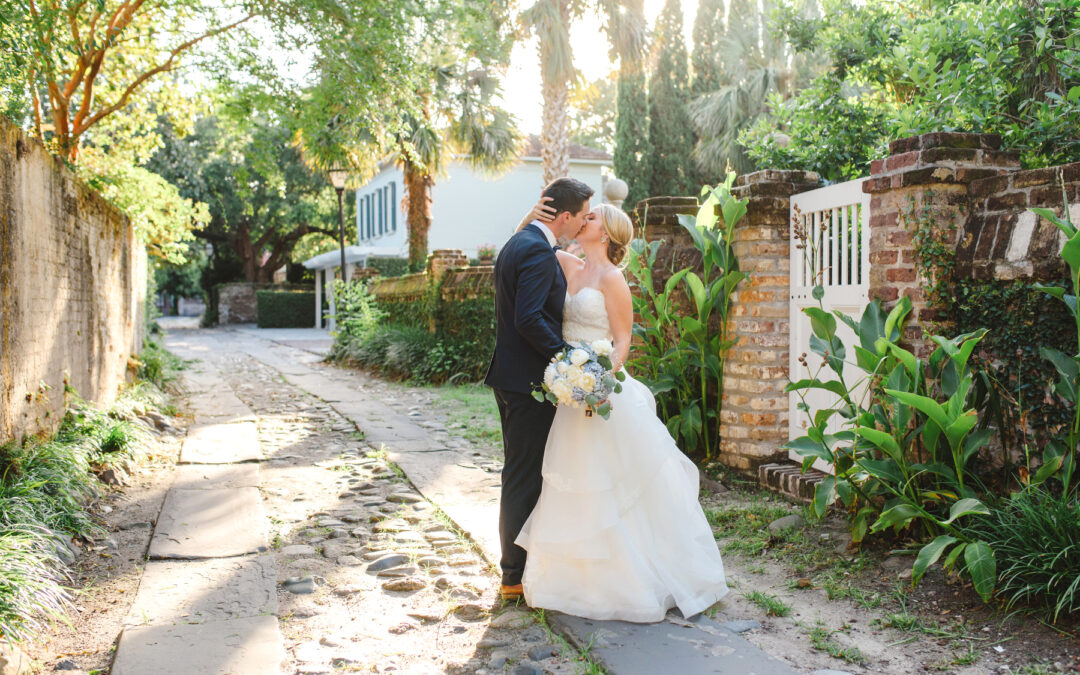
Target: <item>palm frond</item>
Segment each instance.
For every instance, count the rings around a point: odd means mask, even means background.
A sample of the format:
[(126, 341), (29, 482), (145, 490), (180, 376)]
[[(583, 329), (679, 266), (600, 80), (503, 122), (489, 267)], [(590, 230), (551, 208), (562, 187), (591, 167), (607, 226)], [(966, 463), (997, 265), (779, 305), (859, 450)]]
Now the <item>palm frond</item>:
[(521, 15), (522, 22), (538, 36), (540, 43), (542, 76), (545, 82), (565, 82), (574, 79), (576, 72), (574, 66), (568, 26), (561, 13), (559, 0), (539, 0)]

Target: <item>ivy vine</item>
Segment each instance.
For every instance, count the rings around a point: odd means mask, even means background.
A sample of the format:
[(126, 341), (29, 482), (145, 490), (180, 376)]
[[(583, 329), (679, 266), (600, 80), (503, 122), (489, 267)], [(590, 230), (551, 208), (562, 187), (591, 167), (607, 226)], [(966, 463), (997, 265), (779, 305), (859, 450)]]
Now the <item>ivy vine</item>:
[(938, 310), (947, 307), (952, 297), (953, 281), (953, 271), (955, 267), (957, 224), (953, 221), (943, 222), (936, 217), (933, 210), (934, 194), (933, 190), (925, 190), (921, 204), (917, 203), (914, 194), (908, 197), (908, 207), (902, 215), (904, 224), (911, 233), (918, 274), (925, 284), (924, 288), (927, 305)]

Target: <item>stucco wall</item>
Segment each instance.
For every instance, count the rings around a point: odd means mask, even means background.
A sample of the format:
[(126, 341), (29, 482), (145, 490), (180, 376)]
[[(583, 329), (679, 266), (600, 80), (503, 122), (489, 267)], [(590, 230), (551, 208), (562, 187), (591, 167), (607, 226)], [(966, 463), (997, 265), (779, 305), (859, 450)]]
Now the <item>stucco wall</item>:
[(65, 381), (85, 399), (106, 403), (114, 398), (129, 372), (129, 357), (137, 353), (142, 342), (147, 269), (145, 250), (135, 236), (129, 220), (76, 178), (71, 171), (10, 123), (0, 119), (0, 376), (0, 443), (58, 427), (64, 408)]
[[(446, 249), (461, 249), (470, 257), (476, 257), (479, 245), (489, 243), (500, 248), (513, 233), (527, 211), (538, 199), (544, 184), (541, 163), (525, 158), (506, 174), (496, 178), (489, 178), (475, 172), (462, 161), (452, 161), (445, 176), (437, 177), (432, 194), (432, 224), (429, 234), (429, 250)], [(397, 230), (372, 238), (359, 238), (359, 231), (353, 230), (360, 245), (397, 248), (403, 256), (407, 254), (407, 228), (402, 203), (404, 196), (401, 169), (389, 166), (357, 191), (358, 201), (392, 183), (396, 183)], [(571, 161), (569, 175), (588, 184), (596, 192), (592, 204), (602, 203), (603, 171), (604, 162)]]

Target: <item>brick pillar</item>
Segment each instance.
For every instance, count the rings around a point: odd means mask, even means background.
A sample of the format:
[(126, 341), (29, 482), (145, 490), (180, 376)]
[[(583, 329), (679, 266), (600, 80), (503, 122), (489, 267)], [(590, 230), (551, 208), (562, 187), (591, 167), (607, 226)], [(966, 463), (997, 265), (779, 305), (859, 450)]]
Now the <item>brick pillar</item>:
[(429, 256), (427, 262), (427, 272), (431, 283), (436, 283), (451, 269), (468, 266), (469, 262), (467, 257), (462, 250), (454, 249), (439, 249), (433, 251)]
[(1019, 156), (1014, 153), (1000, 151), (1001, 139), (999, 135), (956, 133), (931, 133), (898, 140), (890, 143), (890, 154), (886, 159), (873, 162), (870, 179), (864, 184), (864, 191), (872, 195), (870, 209), (870, 297), (880, 299), (889, 307), (904, 294), (912, 300), (913, 310), (904, 336), (918, 353), (926, 352), (928, 345), (922, 341), (923, 328), (949, 331), (942, 323), (945, 312), (929, 307), (924, 291), (931, 281), (923, 278), (919, 270), (913, 238), (920, 219), (928, 216), (948, 238), (942, 243), (955, 250), (970, 209), (969, 187), (972, 181), (1014, 171), (1019, 167)]
[(724, 372), (723, 408), (720, 431), (719, 460), (728, 467), (755, 472), (758, 466), (786, 455), (779, 446), (788, 440), (788, 396), (783, 390), (788, 381), (790, 281), (789, 276), (790, 230), (790, 196), (820, 187), (820, 178), (814, 172), (766, 170), (740, 176), (733, 191), (736, 197), (749, 200), (747, 214), (736, 229), (734, 248), (742, 270), (750, 275), (733, 297), (731, 326), (738, 341), (729, 353)]

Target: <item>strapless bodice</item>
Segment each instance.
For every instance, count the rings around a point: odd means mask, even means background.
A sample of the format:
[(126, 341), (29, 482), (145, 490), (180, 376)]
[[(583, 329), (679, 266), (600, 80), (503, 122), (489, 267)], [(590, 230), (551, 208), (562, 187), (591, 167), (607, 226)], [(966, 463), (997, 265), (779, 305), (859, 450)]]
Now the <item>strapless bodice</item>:
[(574, 342), (581, 341), (590, 342), (601, 339), (611, 339), (611, 332), (603, 293), (598, 289), (586, 286), (573, 295), (568, 293), (564, 306), (563, 319), (563, 338), (568, 342)]

